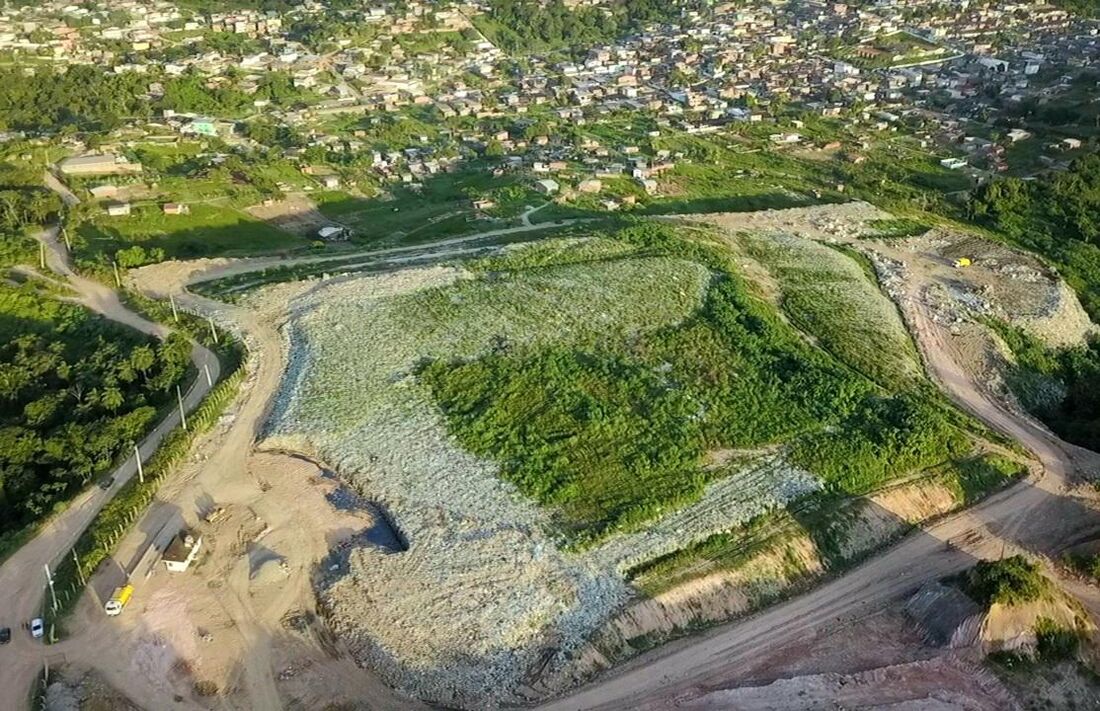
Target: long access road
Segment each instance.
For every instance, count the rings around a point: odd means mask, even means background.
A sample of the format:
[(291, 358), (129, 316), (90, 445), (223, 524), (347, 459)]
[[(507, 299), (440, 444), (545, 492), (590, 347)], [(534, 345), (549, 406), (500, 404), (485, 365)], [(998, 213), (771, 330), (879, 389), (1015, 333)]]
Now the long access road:
[[(77, 496), (64, 511), (56, 515), (26, 544), (0, 565), (0, 625), (14, 628), (12, 643), (0, 649), (0, 709), (18, 709), (25, 707), (31, 682), (47, 657), (64, 651), (64, 643), (49, 647), (19, 628), (42, 611), (46, 594), (45, 565), (55, 565), (64, 556), (102, 508), (137, 471), (135, 457), (129, 457), (111, 473), (113, 484), (105, 490), (93, 486)], [(46, 263), (54, 274), (64, 278), (75, 293), (75, 300), (111, 320), (155, 337), (163, 338), (170, 332), (167, 327), (150, 321), (127, 308), (114, 291), (95, 281), (81, 277), (73, 271), (64, 248), (58, 241), (59, 228), (53, 227), (36, 235), (45, 248)], [(219, 361), (213, 352), (196, 343), (192, 348), (191, 360), (198, 374), (183, 398), (184, 408), (189, 411), (195, 408), (210, 389), (210, 381), (216, 383), (220, 375)], [(139, 444), (138, 448), (143, 461), (151, 457), (166, 435), (180, 424), (180, 413), (175, 407)]]

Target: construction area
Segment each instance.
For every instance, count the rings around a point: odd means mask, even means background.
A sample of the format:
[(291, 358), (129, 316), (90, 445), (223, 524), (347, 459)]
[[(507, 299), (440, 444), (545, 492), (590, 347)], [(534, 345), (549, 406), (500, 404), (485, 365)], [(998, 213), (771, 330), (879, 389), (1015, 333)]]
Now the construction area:
[[(672, 504), (639, 507), (638, 519), (600, 529), (565, 504), (547, 505), (506, 475), (506, 463), (463, 445), (473, 441), (437, 394), (466, 367), (487, 360), (498, 369), (529, 352), (622, 342), (642, 354), (705, 310), (715, 272), (692, 259), (627, 251), (622, 244), (583, 238), (507, 247), (466, 264), (440, 244), (439, 264), (260, 285), (229, 305), (186, 291), (195, 282), (260, 271), (280, 262), (260, 259), (165, 262), (132, 272), (133, 285), (150, 296), (175, 300), (242, 336), (250, 352), (242, 394), (212, 432), (201, 439), (185, 468), (165, 483), (152, 507), (94, 579), (57, 650), (65, 659), (48, 691), (47, 708), (416, 708), (426, 703), (466, 709), (546, 703), (546, 708), (784, 708), (1013, 709), (1020, 690), (991, 673), (956, 631), (970, 616), (962, 604), (959, 625), (935, 632), (920, 620), (950, 608), (951, 593), (912, 598), (922, 585), (1005, 549), (1057, 556), (1049, 542), (1079, 531), (1096, 504), (1083, 480), (1100, 469), (1100, 458), (1059, 442), (1018, 409), (1002, 378), (1010, 358), (988, 318), (1024, 328), (1052, 346), (1080, 343), (1095, 330), (1066, 283), (1038, 260), (982, 238), (935, 227), (917, 236), (881, 236), (892, 216), (862, 202), (787, 210), (662, 219), (684, 230), (701, 229), (731, 254), (739, 277), (778, 314), (779, 329), (801, 330), (802, 348), (822, 349), (888, 392), (907, 392), (928, 375), (965, 413), (1034, 453), (1025, 457), (994, 436), (969, 436), (965, 457), (1013, 461), (1022, 477), (970, 511), (956, 481), (940, 470), (889, 479), (844, 503), (834, 522), (815, 530), (800, 503), (821, 494), (830, 481), (798, 455), (798, 441), (706, 451), (697, 487)], [(120, 583), (128, 573), (136, 591), (121, 614), (107, 621), (102, 607)], [(756, 616), (646, 654), (657, 645), (789, 599)], [(799, 304), (836, 303), (848, 320), (823, 324)], [(1100, 610), (1100, 595), (1074, 589), (1090, 614)], [(879, 345), (889, 358), (849, 345), (862, 339)], [(552, 266), (511, 277), (527, 259)], [(1082, 704), (1090, 687), (1067, 681)], [(550, 701), (595, 678), (577, 695)], [(638, 375), (660, 378), (672, 365)], [(894, 548), (876, 553), (926, 522)], [(839, 560), (854, 567), (837, 578)]]

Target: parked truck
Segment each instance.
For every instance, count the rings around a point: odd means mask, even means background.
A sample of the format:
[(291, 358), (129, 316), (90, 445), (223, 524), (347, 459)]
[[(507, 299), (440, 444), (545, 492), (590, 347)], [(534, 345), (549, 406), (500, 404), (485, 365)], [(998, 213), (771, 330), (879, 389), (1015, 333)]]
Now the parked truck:
[(120, 614), (132, 596), (134, 588), (130, 583), (115, 589), (111, 597), (105, 605), (105, 611), (108, 616), (116, 616)]

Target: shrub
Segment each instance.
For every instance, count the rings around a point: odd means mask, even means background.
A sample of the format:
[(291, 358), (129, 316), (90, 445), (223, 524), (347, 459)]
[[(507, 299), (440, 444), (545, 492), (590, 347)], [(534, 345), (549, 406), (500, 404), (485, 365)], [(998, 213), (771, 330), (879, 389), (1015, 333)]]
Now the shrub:
[(1080, 642), (1079, 638), (1076, 632), (1061, 625), (1049, 618), (1041, 617), (1035, 623), (1034, 631), (1036, 635), (1037, 643), (1036, 651), (1040, 660), (1053, 662), (1071, 659), (1076, 656)]
[(1006, 605), (1013, 605), (1036, 601), (1049, 596), (1051, 587), (1049, 580), (1044, 576), (1038, 563), (1032, 562), (1020, 554), (996, 561), (980, 561), (964, 575), (963, 584), (966, 593), (978, 602), (986, 606), (996, 603)]

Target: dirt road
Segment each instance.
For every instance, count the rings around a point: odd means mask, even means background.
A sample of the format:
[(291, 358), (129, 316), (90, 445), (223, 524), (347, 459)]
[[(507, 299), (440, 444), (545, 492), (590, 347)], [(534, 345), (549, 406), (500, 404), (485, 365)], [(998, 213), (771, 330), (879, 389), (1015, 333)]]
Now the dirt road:
[[(0, 597), (4, 602), (0, 618), (0, 625), (17, 628), (41, 612), (45, 594), (45, 565), (55, 565), (60, 557), (65, 554), (101, 509), (136, 472), (136, 461), (130, 457), (112, 472), (115, 481), (107, 491), (93, 486), (75, 498), (67, 509), (53, 518), (32, 540), (21, 548), (0, 566)], [(116, 293), (100, 284), (74, 274), (68, 262), (64, 249), (58, 242), (57, 227), (42, 231), (37, 237), (47, 246), (47, 264), (54, 273), (67, 279), (79, 302), (107, 318), (158, 338), (166, 336), (169, 330), (129, 310), (120, 301)], [(48, 647), (24, 633), (15, 633), (10, 647), (3, 649), (3, 662), (0, 666), (0, 708), (15, 709), (24, 705), (31, 678), (41, 669), (44, 657), (64, 651), (62, 645)], [(208, 368), (215, 383), (221, 372), (217, 356), (197, 343), (192, 350), (191, 359), (199, 373), (184, 397), (184, 406), (189, 411), (196, 407), (210, 389), (202, 370)], [(143, 461), (149, 459), (167, 434), (180, 424), (179, 413), (174, 408), (138, 446)]]

